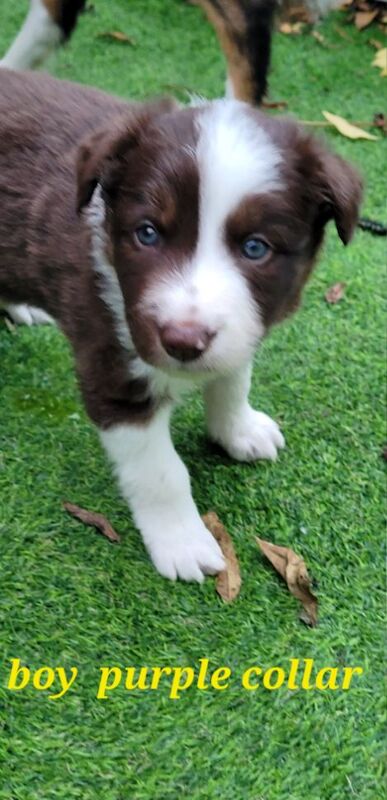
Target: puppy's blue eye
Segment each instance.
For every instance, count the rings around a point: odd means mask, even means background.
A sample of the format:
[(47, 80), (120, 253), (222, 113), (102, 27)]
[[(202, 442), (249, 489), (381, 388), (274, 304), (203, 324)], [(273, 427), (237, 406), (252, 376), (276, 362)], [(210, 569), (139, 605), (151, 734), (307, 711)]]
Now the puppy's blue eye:
[(148, 247), (153, 247), (157, 245), (160, 241), (160, 234), (153, 224), (146, 222), (137, 227), (135, 231), (136, 238), (141, 245)]
[(249, 237), (243, 242), (241, 247), (242, 253), (245, 257), (251, 260), (261, 260), (266, 256), (270, 249), (268, 245), (261, 239), (257, 237)]

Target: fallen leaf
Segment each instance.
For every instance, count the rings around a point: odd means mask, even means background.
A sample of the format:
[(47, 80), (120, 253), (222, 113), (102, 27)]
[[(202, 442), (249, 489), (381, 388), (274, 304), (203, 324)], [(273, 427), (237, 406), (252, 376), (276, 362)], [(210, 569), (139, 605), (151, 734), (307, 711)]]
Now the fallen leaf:
[(344, 296), (346, 285), (346, 283), (338, 282), (328, 289), (325, 295), (325, 300), (330, 304), (336, 304), (342, 300)]
[(304, 24), (301, 22), (292, 23), (284, 22), (279, 25), (279, 31), (286, 35), (297, 35), (301, 34), (304, 27)]
[(334, 29), (340, 37), (346, 41), (351, 42), (352, 44), (353, 40), (344, 29), (339, 26), (333, 26)]
[(226, 602), (231, 602), (238, 596), (241, 586), (241, 579), (238, 560), (234, 548), (231, 538), (217, 516), (216, 512), (209, 512), (202, 517), (204, 523), (219, 544), (226, 562), (226, 569), (220, 572), (216, 578), (216, 590), (222, 599)]
[(94, 527), (104, 536), (113, 542), (120, 542), (120, 537), (110, 524), (106, 517), (99, 513), (87, 510), (69, 502), (63, 502), (63, 508), (71, 515), (87, 525)]
[(378, 8), (370, 11), (360, 11), (355, 14), (355, 25), (358, 30), (362, 30), (369, 26), (372, 22), (378, 15), (379, 11)]
[(261, 107), (267, 109), (285, 109), (289, 106), (287, 101), (274, 101), (272, 102), (263, 100), (261, 103)]
[(378, 50), (371, 65), (381, 69), (381, 77), (387, 77), (387, 47)]
[(135, 46), (135, 40), (124, 33), (120, 31), (108, 31), (106, 32), (98, 33), (96, 38), (103, 38), (108, 39), (132, 46)]
[(311, 36), (322, 46), (329, 49), (335, 49), (338, 47), (337, 46), (327, 41), (323, 35), (318, 31), (316, 30), (312, 30), (311, 32)]
[(379, 40), (372, 38), (370, 38), (367, 43), (375, 49), (378, 50), (382, 49), (383, 45), (382, 44)]
[(6, 316), (4, 316), (4, 323), (10, 333), (15, 334), (16, 330), (16, 325)]
[(276, 570), (286, 582), (289, 590), (291, 594), (301, 601), (304, 610), (300, 615), (300, 619), (307, 624), (313, 627), (317, 624), (317, 617), (318, 603), (317, 599), (311, 590), (311, 581), (304, 560), (289, 548), (276, 545), (266, 541), (256, 538), (257, 545)]
[(311, 33), (311, 34), (320, 44), (325, 45), (325, 38), (320, 32), (316, 30), (312, 30)]
[(323, 110), (323, 116), (344, 136), (351, 139), (365, 139), (373, 141), (377, 141), (378, 137), (350, 123), (342, 117)]

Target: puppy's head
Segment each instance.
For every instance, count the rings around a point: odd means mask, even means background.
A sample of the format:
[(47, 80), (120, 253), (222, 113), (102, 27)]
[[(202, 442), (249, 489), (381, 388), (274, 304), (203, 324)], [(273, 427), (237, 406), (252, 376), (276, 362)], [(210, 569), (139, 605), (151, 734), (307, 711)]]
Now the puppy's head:
[(226, 372), (249, 358), (269, 327), (295, 310), (322, 241), (325, 225), (332, 219), (344, 244), (348, 242), (356, 225), (362, 185), (355, 170), (339, 157), (331, 154), (292, 121), (273, 119), (237, 101), (220, 101), (180, 110), (167, 102), (134, 110), (132, 119), (120, 121), (106, 132), (94, 134), (80, 149), (78, 168), (78, 189), (79, 209), (96, 202), (103, 205), (103, 223), (106, 240), (106, 257), (114, 270), (122, 297), (126, 323), (137, 351), (145, 361), (164, 370), (196, 373), (209, 371)]

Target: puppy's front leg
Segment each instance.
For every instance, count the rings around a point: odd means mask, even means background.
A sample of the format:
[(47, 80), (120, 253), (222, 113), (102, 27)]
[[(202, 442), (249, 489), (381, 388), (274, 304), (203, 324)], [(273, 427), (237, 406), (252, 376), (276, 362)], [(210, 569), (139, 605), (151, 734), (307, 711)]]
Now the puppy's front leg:
[(210, 438), (222, 445), (228, 454), (239, 461), (252, 461), (258, 459), (276, 460), (278, 450), (284, 447), (285, 443), (284, 439), (277, 424), (268, 416), (251, 408), (248, 399), (251, 381), (251, 363), (226, 376), (219, 378), (207, 384), (205, 391), (206, 417)]
[(205, 574), (215, 574), (225, 567), (219, 546), (203, 524), (191, 495), (188, 471), (175, 450), (169, 433), (170, 406), (163, 406), (154, 416), (151, 421), (140, 424), (121, 424), (100, 432), (101, 439), (116, 471), (122, 493), (132, 509), (133, 515), (156, 569), (166, 578), (202, 581)]

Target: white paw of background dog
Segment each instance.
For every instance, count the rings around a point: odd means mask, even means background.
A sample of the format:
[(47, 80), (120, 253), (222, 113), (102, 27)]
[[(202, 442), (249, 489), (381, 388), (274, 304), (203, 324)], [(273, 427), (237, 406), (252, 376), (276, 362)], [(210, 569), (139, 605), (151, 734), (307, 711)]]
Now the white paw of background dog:
[(175, 528), (171, 527), (163, 531), (161, 519), (158, 524), (158, 534), (151, 538), (144, 536), (144, 540), (153, 563), (159, 573), (166, 578), (173, 580), (179, 579), (190, 581), (202, 582), (206, 575), (216, 574), (226, 567), (220, 548), (215, 539), (200, 520), (185, 526), (184, 522)]
[(267, 415), (249, 408), (241, 418), (237, 419), (232, 427), (222, 439), (221, 443), (231, 457), (241, 461), (252, 461), (260, 459), (276, 460), (279, 450), (285, 447), (285, 440), (276, 422)]
[(53, 318), (44, 311), (33, 306), (21, 304), (5, 304), (1, 303), (1, 308), (3, 308), (15, 324), (28, 326), (46, 324), (54, 324)]

